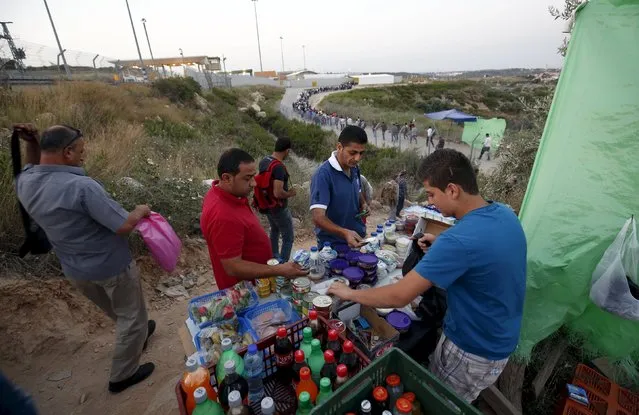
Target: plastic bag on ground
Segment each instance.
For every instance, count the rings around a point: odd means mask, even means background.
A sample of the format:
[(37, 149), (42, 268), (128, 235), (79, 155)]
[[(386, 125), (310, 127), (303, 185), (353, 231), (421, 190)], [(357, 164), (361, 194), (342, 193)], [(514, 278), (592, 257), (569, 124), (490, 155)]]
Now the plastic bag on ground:
[(593, 273), (591, 283), (590, 298), (596, 305), (604, 310), (617, 315), (625, 319), (639, 321), (639, 300), (634, 297), (631, 291), (631, 284), (637, 282), (639, 262), (639, 242), (637, 238), (636, 222), (634, 216), (628, 219), (615, 239), (605, 252)]
[(135, 228), (141, 235), (152, 256), (164, 271), (170, 272), (175, 269), (181, 250), (181, 241), (169, 223), (159, 214), (155, 212), (151, 212), (150, 217), (141, 219)]

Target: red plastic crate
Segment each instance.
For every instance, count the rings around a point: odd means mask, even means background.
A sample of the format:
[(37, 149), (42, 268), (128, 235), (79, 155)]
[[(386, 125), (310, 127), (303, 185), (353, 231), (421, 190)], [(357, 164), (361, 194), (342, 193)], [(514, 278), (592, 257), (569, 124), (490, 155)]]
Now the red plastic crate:
[(593, 369), (580, 363), (577, 367), (572, 383), (585, 389), (589, 398), (593, 397), (607, 402), (607, 411), (603, 412), (594, 412), (595, 414), (612, 415), (639, 415), (639, 395), (633, 393), (627, 389), (621, 387)]
[(589, 405), (587, 406), (572, 400), (567, 397), (563, 400), (563, 411), (557, 413), (563, 415), (606, 415), (608, 410), (608, 402), (600, 396), (585, 388), (588, 397)]
[[(277, 413), (285, 415), (294, 414), (297, 408), (297, 400), (293, 387), (282, 385), (278, 382), (274, 381), (274, 375), (276, 371), (275, 362), (274, 348), (276, 336), (274, 334), (257, 342), (258, 350), (263, 352), (265, 374), (264, 383), (267, 396), (271, 396), (275, 401)], [(302, 330), (308, 326), (308, 318), (303, 319), (288, 326), (287, 327), (287, 333), (295, 348), (298, 349), (303, 337)], [(186, 395), (182, 389), (180, 381), (178, 379), (175, 389), (180, 415), (188, 415), (186, 409)], [(358, 357), (360, 365), (359, 371), (369, 365), (371, 361), (356, 346), (353, 351)], [(217, 391), (218, 387), (215, 374), (215, 366), (209, 366), (208, 368), (211, 374), (211, 384)], [(327, 323), (323, 317), (318, 317), (320, 324), (327, 328)], [(255, 414), (261, 414), (259, 406), (252, 408)], [(338, 336), (342, 342), (347, 340), (343, 333)], [(246, 347), (238, 352), (242, 356), (246, 353)]]

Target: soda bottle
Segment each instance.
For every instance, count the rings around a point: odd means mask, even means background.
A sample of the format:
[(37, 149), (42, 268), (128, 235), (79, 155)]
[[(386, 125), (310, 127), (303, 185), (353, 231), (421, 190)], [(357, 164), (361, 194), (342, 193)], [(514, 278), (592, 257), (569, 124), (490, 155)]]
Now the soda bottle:
[(407, 392), (402, 395), (402, 398), (404, 398), (408, 400), (412, 405), (412, 415), (421, 415), (421, 406), (420, 402), (416, 399), (416, 397), (415, 393), (411, 392)]
[(312, 329), (309, 327), (305, 327), (303, 330), (303, 339), (299, 349), (303, 351), (307, 361), (310, 356), (312, 352), (312, 346), (311, 344), (313, 339), (312, 334)]
[(222, 380), (224, 379), (225, 373), (224, 365), (226, 361), (231, 360), (235, 361), (235, 369), (237, 374), (241, 376), (244, 374), (244, 362), (242, 358), (237, 354), (233, 348), (232, 342), (230, 338), (224, 338), (221, 343), (222, 354), (217, 364), (216, 374), (218, 385), (221, 384)]
[(274, 351), (276, 359), (277, 375), (278, 379), (284, 384), (290, 383), (294, 376), (293, 371), (294, 359), (293, 355), (294, 351), (293, 345), (287, 335), (286, 327), (279, 327), (277, 331)]
[(320, 405), (325, 401), (329, 399), (332, 393), (332, 391), (331, 382), (329, 378), (323, 377), (320, 381), (320, 388), (319, 393), (317, 397), (317, 400), (316, 405)]
[(226, 408), (228, 407), (228, 398), (231, 391), (239, 391), (242, 399), (243, 400), (247, 399), (248, 393), (248, 384), (246, 380), (238, 374), (236, 373), (235, 360), (229, 360), (224, 363), (224, 368), (226, 375), (220, 385), (219, 390), (219, 400), (221, 405)]
[(262, 415), (274, 415), (275, 413), (275, 405), (273, 399), (270, 397), (266, 397), (262, 400), (261, 405), (261, 407)]
[(208, 398), (213, 402), (217, 401), (217, 394), (210, 383), (210, 375), (207, 369), (200, 366), (194, 357), (187, 358), (186, 367), (186, 371), (183, 376), (181, 383), (181, 386), (187, 396), (186, 405), (187, 412), (191, 414), (196, 406), (194, 395), (195, 390), (200, 387), (203, 387), (206, 391)]
[(354, 352), (354, 346), (352, 342), (347, 340), (343, 345), (343, 353), (340, 359), (340, 364), (344, 364), (348, 369), (349, 376), (353, 376), (357, 371), (359, 366), (357, 357)]
[(328, 332), (328, 340), (326, 345), (326, 349), (333, 351), (334, 356), (336, 362), (339, 362), (342, 352), (342, 347), (338, 335), (337, 331), (334, 329), (330, 329)]
[(330, 350), (326, 350), (324, 353), (324, 357), (325, 363), (321, 370), (321, 378), (329, 378), (332, 384), (334, 384), (336, 380), (337, 376), (337, 364), (336, 364), (333, 352)]
[(242, 403), (242, 399), (239, 391), (235, 390), (230, 392), (228, 397), (229, 401), (229, 406), (230, 408), (226, 415), (250, 415), (249, 409)]
[(224, 415), (224, 412), (221, 406), (216, 402), (209, 399), (208, 398), (206, 389), (203, 387), (198, 387), (195, 391), (192, 395), (193, 395), (196, 405), (192, 413), (194, 415)]
[(371, 415), (372, 413), (372, 406), (369, 400), (363, 400), (360, 405), (359, 415)]
[(308, 392), (301, 392), (299, 395), (299, 401), (298, 408), (295, 415), (306, 415), (310, 414), (313, 408), (311, 397)]
[(300, 370), (300, 381), (296, 389), (296, 395), (299, 397), (301, 393), (306, 392), (309, 394), (311, 402), (314, 402), (316, 398), (318, 393), (318, 389), (316, 384), (312, 381), (310, 369), (305, 367)]
[(321, 378), (321, 371), (325, 363), (324, 355), (323, 355), (320, 344), (320, 340), (314, 339), (312, 341), (312, 351), (311, 355), (308, 359), (308, 364), (311, 370), (312, 374), (313, 381), (318, 385)]
[(316, 339), (319, 339), (321, 343), (322, 341), (322, 336), (320, 324), (318, 319), (318, 315), (316, 310), (309, 310), (309, 315), (308, 313), (309, 321), (309, 327), (311, 328), (312, 332), (312, 337)]
[(248, 403), (251, 405), (256, 402), (260, 402), (265, 395), (262, 377), (263, 377), (263, 360), (261, 354), (258, 353), (257, 344), (250, 344), (244, 357), (245, 377), (248, 384)]
[(399, 398), (396, 402), (394, 410), (394, 415), (412, 415), (412, 405), (409, 400), (408, 400), (404, 398)]
[(402, 397), (404, 390), (403, 386), (401, 383), (401, 378), (396, 374), (392, 374), (386, 377), (386, 387), (389, 397), (389, 408), (395, 408), (395, 404), (398, 399)]
[(337, 366), (337, 377), (334, 385), (335, 389), (336, 390), (348, 381), (348, 370), (346, 366), (347, 365), (341, 364)]
[(389, 408), (389, 396), (387, 391), (383, 386), (379, 386), (373, 389), (373, 411), (376, 413), (381, 413)]
[(293, 372), (292, 379), (294, 385), (296, 388), (300, 381), (300, 370), (305, 367), (308, 368), (308, 364), (306, 362), (304, 352), (301, 350), (297, 350), (295, 353), (295, 361), (293, 365), (292, 372)]

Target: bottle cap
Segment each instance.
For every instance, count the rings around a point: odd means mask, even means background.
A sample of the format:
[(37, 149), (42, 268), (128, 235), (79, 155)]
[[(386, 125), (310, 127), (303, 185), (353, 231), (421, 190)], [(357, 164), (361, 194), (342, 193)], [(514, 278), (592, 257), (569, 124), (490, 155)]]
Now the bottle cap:
[(305, 327), (303, 330), (303, 334), (304, 340), (311, 339), (312, 339), (312, 329), (309, 327)]
[(221, 344), (221, 348), (223, 352), (226, 351), (231, 350), (232, 348), (232, 340), (229, 338), (223, 338)]
[(395, 374), (390, 374), (392, 375), (387, 376), (386, 381), (387, 385), (393, 387), (399, 386), (401, 382), (401, 380), (399, 376)]
[(381, 402), (385, 402), (388, 398), (388, 393), (386, 389), (384, 387), (378, 386), (373, 391), (373, 396), (376, 401)]
[(226, 374), (231, 374), (235, 373), (236, 369), (235, 361), (233, 360), (227, 360), (224, 364), (224, 369)]
[(412, 406), (411, 402), (404, 398), (399, 398), (396, 402), (396, 408), (402, 413), (411, 413), (412, 411)]
[(343, 347), (343, 352), (346, 353), (352, 353), (354, 349), (354, 346), (352, 342), (347, 340), (347, 341), (344, 342)]
[(330, 390), (331, 388), (331, 382), (329, 378), (328, 378), (325, 377), (320, 380), (320, 388)]
[(328, 340), (330, 341), (334, 341), (338, 339), (338, 334), (336, 330), (334, 329), (330, 329), (328, 332)]
[(194, 357), (189, 357), (186, 362), (186, 371), (189, 372), (194, 372), (199, 366), (199, 365), (196, 358)]
[(326, 350), (324, 353), (325, 364), (326, 363), (335, 363), (335, 359), (334, 352), (331, 350)]
[(205, 388), (203, 387), (198, 387), (193, 393), (194, 399), (197, 404), (201, 403), (207, 400), (207, 393)]
[(318, 247), (314, 246), (312, 247), (311, 248), (311, 252), (316, 252), (318, 251)]
[(408, 401), (412, 403), (415, 401), (416, 397), (414, 393), (412, 392), (407, 392), (403, 394), (402, 397), (403, 398), (407, 399)]
[(361, 409), (363, 413), (370, 413), (372, 408), (370, 401), (366, 400), (365, 400), (361, 402)]
[(324, 242), (323, 246), (326, 247), (330, 247), (331, 243), (330, 245), (330, 242)]
[(270, 397), (266, 397), (262, 399), (261, 404), (261, 409), (263, 413), (268, 413), (270, 414), (274, 412), (274, 402), (272, 398)]
[(304, 391), (305, 392), (301, 392), (299, 396), (299, 402), (302, 404), (306, 404), (307, 406), (309, 402), (310, 404), (310, 395), (308, 392)]
[(247, 350), (249, 354), (256, 354), (258, 351), (257, 345), (255, 344), (250, 344)]
[(346, 366), (347, 365), (341, 364), (337, 366), (337, 375), (340, 377), (346, 377), (348, 374), (348, 370)]
[(376, 238), (377, 237), (377, 233), (376, 232), (372, 232), (371, 235), (371, 237), (375, 237)]
[(309, 310), (309, 312), (308, 316), (310, 320), (316, 320), (318, 316), (316, 310)]
[(241, 400), (241, 396), (239, 391), (235, 390), (229, 393), (228, 397), (228, 401), (229, 405), (231, 408), (240, 407), (242, 403)]
[(285, 327), (279, 327), (277, 330), (277, 337), (279, 338), (283, 338), (287, 337), (287, 331)]
[(391, 412), (387, 410), (386, 410), (382, 412), (382, 415), (393, 415), (392, 412)]
[(305, 356), (303, 351), (301, 350), (297, 350), (294, 354), (295, 362), (297, 363), (301, 363), (305, 361)]
[(318, 350), (322, 351), (321, 350), (321, 344), (319, 340), (317, 339), (313, 339), (311, 343), (311, 346), (313, 351)]
[(310, 380), (311, 374), (310, 370), (308, 367), (304, 367), (300, 369), (300, 379), (303, 380)]

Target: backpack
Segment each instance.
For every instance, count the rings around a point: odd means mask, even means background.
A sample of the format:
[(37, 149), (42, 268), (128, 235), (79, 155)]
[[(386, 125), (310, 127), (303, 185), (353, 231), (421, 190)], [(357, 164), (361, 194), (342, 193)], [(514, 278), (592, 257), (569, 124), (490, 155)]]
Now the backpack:
[(265, 214), (274, 208), (283, 206), (283, 202), (275, 197), (273, 193), (273, 179), (272, 174), (275, 167), (279, 165), (283, 166), (286, 172), (286, 166), (277, 159), (272, 159), (268, 167), (264, 172), (260, 173), (255, 176), (256, 185), (253, 196), (253, 205), (260, 213)]

